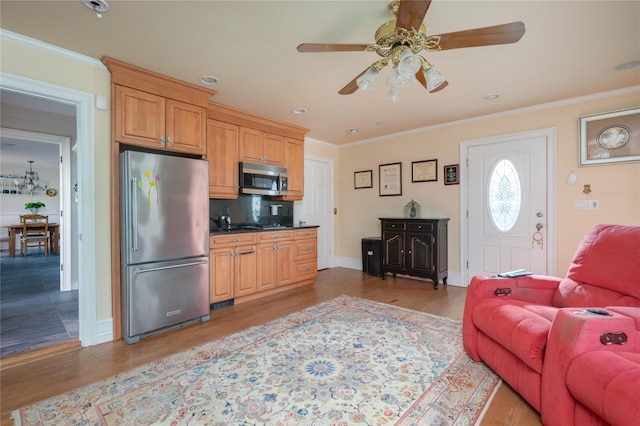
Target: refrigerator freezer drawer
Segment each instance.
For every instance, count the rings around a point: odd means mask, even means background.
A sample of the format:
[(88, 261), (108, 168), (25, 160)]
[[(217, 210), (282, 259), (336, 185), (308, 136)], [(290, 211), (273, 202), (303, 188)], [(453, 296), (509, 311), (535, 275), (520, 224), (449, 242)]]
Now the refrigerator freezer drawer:
[(210, 312), (209, 305), (209, 267), (208, 258), (204, 257), (184, 260), (140, 265), (125, 266), (123, 284), (123, 333), (128, 343), (133, 343), (139, 340), (140, 335), (201, 317), (206, 321)]

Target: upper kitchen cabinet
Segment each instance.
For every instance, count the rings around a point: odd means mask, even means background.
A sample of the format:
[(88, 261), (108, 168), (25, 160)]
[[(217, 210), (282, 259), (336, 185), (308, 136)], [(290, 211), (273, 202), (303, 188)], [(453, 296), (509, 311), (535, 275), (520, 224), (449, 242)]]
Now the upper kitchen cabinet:
[[(236, 198), (238, 193), (237, 183), (239, 162), (246, 162), (266, 164), (288, 168), (288, 195), (282, 198), (288, 200), (301, 200), (304, 194), (304, 137), (308, 129), (258, 116), (233, 108), (213, 102), (209, 102), (208, 111), (209, 126), (208, 145), (208, 156), (210, 163), (210, 194), (212, 198)], [(237, 159), (233, 162), (231, 153), (232, 141), (236, 141), (237, 151)], [(232, 182), (230, 178), (222, 175), (231, 173), (236, 180)], [(212, 158), (216, 154), (225, 156), (224, 160)], [(224, 154), (219, 150), (228, 149)], [(237, 137), (234, 133), (237, 128)]]
[(261, 131), (250, 128), (242, 127), (240, 131), (239, 157), (240, 161), (247, 162), (273, 165), (283, 167), (283, 137), (278, 135), (266, 133)]
[(115, 142), (135, 145), (149, 148), (201, 155), (205, 155), (207, 148), (207, 105), (210, 99), (216, 92), (193, 85), (105, 57), (103, 61), (112, 74), (112, 91), (113, 137)]
[(210, 170), (209, 177), (209, 194), (210, 198), (226, 199), (234, 199), (238, 197), (239, 186), (238, 151), (239, 126), (215, 120), (208, 120), (207, 131), (207, 155)]

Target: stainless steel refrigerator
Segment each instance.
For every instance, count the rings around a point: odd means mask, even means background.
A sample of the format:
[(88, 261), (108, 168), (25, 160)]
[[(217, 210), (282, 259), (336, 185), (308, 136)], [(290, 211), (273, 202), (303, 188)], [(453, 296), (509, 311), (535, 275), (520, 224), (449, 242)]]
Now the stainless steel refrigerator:
[(128, 343), (136, 343), (145, 335), (193, 320), (209, 321), (209, 265), (208, 162), (204, 160), (135, 151), (121, 152), (121, 237), (123, 338)]

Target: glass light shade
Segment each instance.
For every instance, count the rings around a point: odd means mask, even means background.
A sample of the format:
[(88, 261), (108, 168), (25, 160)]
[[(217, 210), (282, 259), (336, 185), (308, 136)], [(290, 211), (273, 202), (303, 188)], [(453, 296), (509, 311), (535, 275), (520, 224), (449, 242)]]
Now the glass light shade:
[(399, 62), (397, 66), (398, 73), (405, 78), (409, 78), (415, 75), (416, 72), (420, 69), (421, 65), (420, 57), (414, 54), (408, 47), (404, 47), (401, 54)]
[(446, 82), (446, 79), (437, 71), (432, 67), (431, 67), (424, 71), (424, 75), (427, 85), (427, 89), (430, 93), (435, 90), (439, 87)]
[(389, 87), (388, 96), (387, 94), (387, 99), (393, 102), (399, 102), (401, 99), (400, 88), (396, 86), (397, 87)]
[(387, 78), (387, 85), (389, 89), (397, 87), (397, 88), (401, 88), (409, 86), (416, 79), (413, 75), (407, 78), (399, 74), (397, 68), (393, 68), (389, 74)]
[(369, 67), (365, 73), (356, 80), (356, 83), (359, 88), (364, 91), (373, 91), (375, 87), (375, 83), (378, 72), (374, 67)]

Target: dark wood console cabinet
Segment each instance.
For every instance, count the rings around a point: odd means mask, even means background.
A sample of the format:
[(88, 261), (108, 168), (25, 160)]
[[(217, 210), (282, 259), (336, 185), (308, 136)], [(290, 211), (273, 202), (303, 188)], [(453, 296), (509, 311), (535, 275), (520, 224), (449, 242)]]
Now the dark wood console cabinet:
[(447, 259), (448, 253), (447, 230), (449, 218), (414, 219), (380, 218), (382, 231), (382, 259), (381, 272), (383, 280), (387, 273), (400, 274), (431, 279), (436, 290), (440, 281), (446, 286), (448, 275), (448, 264)]

